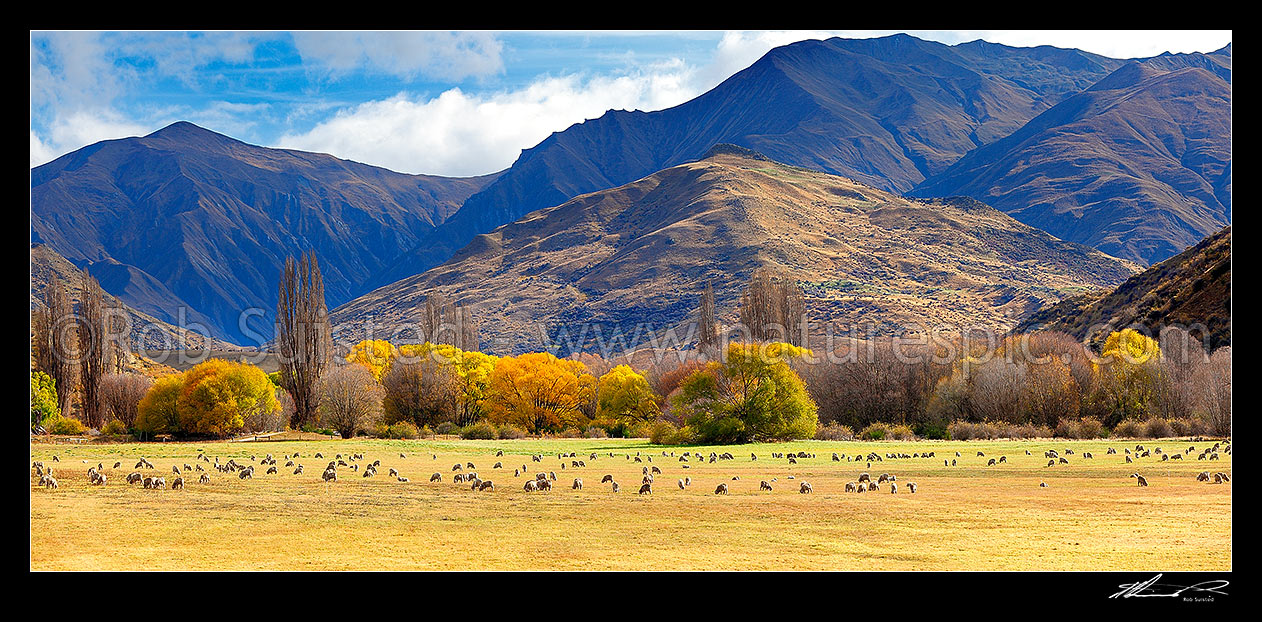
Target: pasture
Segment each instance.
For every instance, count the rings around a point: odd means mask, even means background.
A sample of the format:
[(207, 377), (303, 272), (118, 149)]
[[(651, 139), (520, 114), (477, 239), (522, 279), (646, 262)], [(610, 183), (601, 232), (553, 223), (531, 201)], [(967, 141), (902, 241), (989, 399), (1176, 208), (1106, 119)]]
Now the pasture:
[[(31, 569), (36, 570), (1146, 570), (1231, 570), (1231, 483), (1197, 482), (1200, 471), (1232, 473), (1232, 454), (1198, 462), (1197, 455), (1215, 441), (1190, 440), (833, 442), (815, 441), (716, 447), (660, 447), (641, 439), (404, 440), (355, 439), (256, 443), (32, 444), (30, 459), (52, 467), (58, 489), (40, 488), (31, 468)], [(899, 491), (844, 492), (863, 473), (896, 475)], [(1124, 450), (1138, 444), (1185, 456), (1164, 462), (1157, 454), (1126, 464)], [(170, 490), (173, 465), (205, 467), (211, 482), (198, 484), (199, 471), (184, 472), (185, 490)], [(167, 489), (150, 490), (124, 481), (133, 472), (166, 477)], [(525, 492), (522, 486), (539, 471), (557, 473), (551, 491)], [(213, 468), (214, 458), (257, 467), (250, 480)], [(471, 470), (496, 488), (478, 493), (452, 479)], [(348, 461), (335, 482), (323, 482), (320, 474), (337, 453)], [(643, 468), (659, 467), (650, 495), (638, 495)], [(87, 470), (103, 462), (106, 485), (89, 485)], [(284, 457), (297, 451), (305, 472), (294, 476)], [(1069, 463), (1047, 466), (1046, 450), (1055, 448)], [(268, 475), (258, 461), (272, 453), (279, 473)], [(772, 453), (814, 453), (792, 464)], [(362, 478), (364, 466), (380, 459), (377, 476)], [(618, 494), (600, 480), (608, 473), (621, 485)], [(709, 462), (709, 453), (731, 452), (733, 459)], [(935, 457), (890, 458), (886, 455), (930, 453)], [(704, 459), (678, 460), (684, 451), (702, 454)], [(852, 460), (873, 451), (882, 461)], [(1131, 473), (1142, 474), (1150, 485), (1140, 488)], [(133, 468), (142, 456), (156, 468)], [(402, 483), (387, 473), (393, 468), (410, 481)], [(686, 476), (693, 482), (682, 491), (676, 482)], [(799, 493), (802, 481), (810, 482), (812, 494)], [(576, 476), (584, 481), (582, 490), (571, 489)], [(712, 494), (724, 482), (731, 494)], [(212, 462), (197, 461), (202, 449)]]

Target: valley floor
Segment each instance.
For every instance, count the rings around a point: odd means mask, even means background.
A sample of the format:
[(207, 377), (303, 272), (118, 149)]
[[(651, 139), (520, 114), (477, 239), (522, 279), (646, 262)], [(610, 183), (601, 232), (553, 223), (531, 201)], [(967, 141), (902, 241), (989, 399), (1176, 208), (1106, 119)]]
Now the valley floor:
[[(36, 570), (904, 570), (1231, 570), (1232, 485), (1196, 482), (1199, 471), (1231, 473), (1231, 454), (1214, 461), (1196, 461), (1196, 454), (1213, 442), (1184, 440), (836, 442), (818, 441), (719, 447), (659, 447), (640, 439), (567, 439), (491, 441), (358, 440), (234, 443), (159, 443), (74, 446), (31, 444), (31, 458), (52, 466), (60, 488), (50, 491), (31, 483), (31, 569)], [(141, 455), (157, 467), (143, 472), (173, 479), (172, 466), (195, 465), (201, 449), (212, 459), (257, 465), (254, 479), (244, 481), (205, 464), (212, 482), (198, 485), (198, 473), (186, 473), (187, 490), (147, 490), (124, 481)], [(899, 483), (916, 482), (919, 491), (844, 493), (845, 485), (863, 474), (895, 473)], [(322, 468), (337, 454), (364, 453), (360, 466), (380, 459), (380, 473), (371, 479), (341, 466), (338, 482), (321, 482)], [(452, 464), (471, 462), (497, 489), (477, 493), (452, 481)], [(1139, 444), (1175, 453), (1196, 446), (1182, 461), (1145, 458), (1126, 465), (1121, 449)], [(522, 484), (539, 470), (555, 471), (557, 480), (551, 492), (526, 493)], [(834, 462), (832, 456), (934, 452), (936, 457)], [(683, 451), (733, 453), (734, 460), (679, 462)], [(645, 467), (660, 467), (651, 496), (636, 494)], [(1044, 450), (1073, 448), (1070, 463), (1047, 467)], [(108, 485), (89, 486), (85, 472), (104, 462)], [(271, 452), (281, 473), (269, 475), (251, 459)], [(282, 456), (299, 451), (305, 474), (292, 475)], [(816, 454), (793, 465), (770, 454), (800, 451)], [(615, 495), (600, 479), (610, 473), (623, 489)], [(1139, 472), (1151, 485), (1140, 489), (1130, 474)], [(410, 479), (406, 484), (387, 475), (391, 467)], [(729, 484), (730, 496), (712, 494), (719, 483)], [(576, 452), (562, 470), (558, 452)], [(814, 494), (798, 494), (802, 480), (811, 483)], [(687, 475), (693, 483), (684, 491), (676, 483)], [(583, 490), (570, 489), (575, 476), (583, 479)], [(987, 460), (1001, 456), (1008, 462), (988, 467)], [(771, 482), (772, 492), (759, 491), (760, 480)], [(529, 472), (515, 479), (513, 471), (524, 464)], [(571, 460), (584, 460), (586, 468), (571, 468)]]

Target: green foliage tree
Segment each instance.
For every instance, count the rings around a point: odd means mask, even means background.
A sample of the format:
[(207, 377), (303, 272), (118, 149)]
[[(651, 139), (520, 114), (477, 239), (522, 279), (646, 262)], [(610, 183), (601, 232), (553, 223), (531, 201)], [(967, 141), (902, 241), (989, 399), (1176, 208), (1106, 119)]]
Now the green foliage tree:
[(31, 373), (31, 426), (43, 425), (48, 421), (59, 418), (61, 414), (55, 380), (46, 373), (39, 371)]
[(681, 391), (674, 399), (675, 408), (684, 418), (699, 442), (729, 444), (758, 441), (813, 438), (818, 425), (818, 410), (800, 378), (787, 363), (788, 359), (808, 354), (807, 350), (785, 343), (730, 344), (722, 362), (713, 362), (689, 376), (680, 387)]

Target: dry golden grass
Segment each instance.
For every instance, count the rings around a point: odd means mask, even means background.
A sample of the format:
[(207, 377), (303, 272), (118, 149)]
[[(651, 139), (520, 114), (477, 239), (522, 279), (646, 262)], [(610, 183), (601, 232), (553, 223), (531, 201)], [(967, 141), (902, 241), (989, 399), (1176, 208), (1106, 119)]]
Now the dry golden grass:
[[(732, 452), (736, 460), (683, 464), (640, 439), (528, 439), (511, 441), (404, 441), (362, 440), (309, 442), (31, 445), (31, 458), (53, 466), (60, 489), (31, 488), (31, 568), (43, 570), (326, 570), (597, 569), (601, 570), (748, 569), (845, 570), (1231, 570), (1231, 486), (1195, 482), (1200, 470), (1231, 472), (1231, 455), (1198, 463), (1195, 452), (1178, 462), (1147, 458), (1129, 465), (1105, 448), (1134, 446), (1137, 441), (855, 442), (816, 441), (725, 447), (666, 447), (666, 451)], [(170, 484), (172, 465), (194, 464), (200, 448), (223, 461), (275, 454), (281, 473), (242, 480), (209, 467), (211, 484), (196, 484), (198, 472), (187, 475), (188, 490), (147, 490), (124, 483), (139, 457), (148, 457)], [(844, 494), (844, 485), (863, 472), (896, 474), (900, 483), (917, 482), (919, 492)], [(359, 453), (382, 464), (374, 479), (340, 467), (338, 482), (322, 483), (319, 475), (332, 455)], [(452, 482), (452, 464), (473, 462), (481, 478), (494, 480), (497, 490), (477, 493)], [(871, 464), (830, 460), (833, 452), (849, 456), (869, 452), (936, 452), (936, 458), (889, 459)], [(521, 485), (538, 470), (556, 471), (558, 479), (552, 492), (525, 493)], [(1213, 443), (1168, 439), (1140, 442), (1172, 453)], [(642, 466), (659, 466), (653, 496), (637, 496)], [(1069, 464), (1046, 468), (1045, 449), (1074, 448)], [(105, 487), (88, 486), (85, 471), (103, 461), (110, 481)], [(574, 451), (588, 467), (561, 469), (557, 453)], [(771, 457), (772, 452), (814, 452), (795, 466)], [(305, 474), (293, 476), (282, 455), (300, 452)], [(623, 486), (617, 495), (599, 481), (608, 472)], [(387, 475), (392, 466), (411, 480), (404, 484)], [(987, 468), (987, 459), (1006, 455), (1009, 463)], [(799, 482), (810, 481), (815, 494), (798, 494)], [(1132, 472), (1144, 474), (1151, 486), (1138, 488)], [(730, 496), (711, 494), (723, 482), (730, 484)], [(759, 481), (774, 479), (772, 492), (759, 492)], [(569, 489), (574, 476), (585, 480), (581, 492)], [(686, 475), (694, 481), (686, 491), (675, 483)], [(514, 479), (513, 469), (525, 464), (529, 474)], [(442, 483), (428, 483), (433, 472), (442, 472)], [(638, 452), (646, 461), (638, 464), (625, 456)], [(942, 466), (960, 452), (958, 467)]]

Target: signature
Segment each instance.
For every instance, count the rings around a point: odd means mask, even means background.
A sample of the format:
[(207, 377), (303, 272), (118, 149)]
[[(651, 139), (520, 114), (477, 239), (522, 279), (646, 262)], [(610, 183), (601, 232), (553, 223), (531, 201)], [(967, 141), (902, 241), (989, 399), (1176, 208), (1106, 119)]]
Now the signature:
[[(1146, 581), (1119, 585), (1121, 590), (1111, 595), (1110, 598), (1154, 597), (1178, 597), (1189, 591), (1223, 595), (1228, 595), (1220, 590), (1230, 583), (1225, 580), (1209, 580), (1189, 586), (1181, 586), (1156, 583), (1163, 575), (1159, 574)], [(1162, 589), (1173, 590), (1165, 592), (1158, 591)]]

